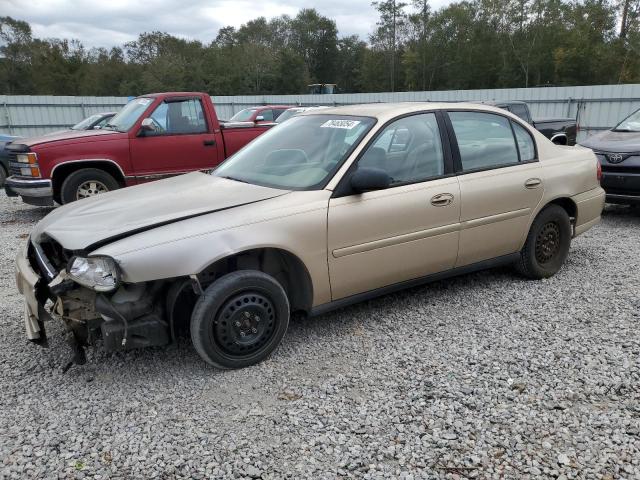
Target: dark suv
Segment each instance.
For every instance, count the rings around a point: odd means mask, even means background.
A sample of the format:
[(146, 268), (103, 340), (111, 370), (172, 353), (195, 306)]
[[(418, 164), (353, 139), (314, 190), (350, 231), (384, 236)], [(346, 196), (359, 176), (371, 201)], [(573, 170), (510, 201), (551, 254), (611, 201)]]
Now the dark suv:
[(592, 149), (600, 162), (603, 174), (601, 183), (606, 192), (606, 201), (611, 203), (640, 205), (640, 110), (637, 110), (612, 129), (589, 137), (579, 143), (583, 146)]

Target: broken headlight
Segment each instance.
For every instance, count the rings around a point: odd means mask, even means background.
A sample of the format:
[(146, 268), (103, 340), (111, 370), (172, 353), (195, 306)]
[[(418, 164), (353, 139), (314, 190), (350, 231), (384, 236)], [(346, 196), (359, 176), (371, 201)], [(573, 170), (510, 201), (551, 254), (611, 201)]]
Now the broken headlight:
[(67, 270), (69, 278), (82, 285), (98, 292), (109, 292), (117, 288), (120, 280), (119, 270), (117, 264), (112, 258), (104, 256), (96, 256), (92, 257), (73, 257), (69, 262)]

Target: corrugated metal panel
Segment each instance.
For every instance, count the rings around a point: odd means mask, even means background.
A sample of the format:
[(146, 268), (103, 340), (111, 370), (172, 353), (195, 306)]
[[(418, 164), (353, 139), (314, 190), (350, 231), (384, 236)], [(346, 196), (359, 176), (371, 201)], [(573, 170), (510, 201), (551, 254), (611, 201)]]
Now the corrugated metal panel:
[(68, 127), (92, 114), (107, 111), (118, 111), (127, 101), (128, 97), (85, 97), (63, 96), (14, 96), (0, 95), (0, 132), (23, 136), (32, 136)]
[[(613, 126), (626, 116), (640, 107), (640, 84), (620, 85), (499, 89), (439, 91), (318, 95), (264, 95), (242, 96), (212, 96), (220, 119), (228, 119), (243, 108), (269, 104), (310, 105), (337, 105), (382, 102), (420, 101), (523, 100), (529, 103), (534, 118), (565, 117), (579, 118), (582, 136)], [(40, 134), (72, 125), (90, 114), (119, 108), (127, 102), (127, 97), (98, 97), (0, 96), (0, 131), (24, 136)]]

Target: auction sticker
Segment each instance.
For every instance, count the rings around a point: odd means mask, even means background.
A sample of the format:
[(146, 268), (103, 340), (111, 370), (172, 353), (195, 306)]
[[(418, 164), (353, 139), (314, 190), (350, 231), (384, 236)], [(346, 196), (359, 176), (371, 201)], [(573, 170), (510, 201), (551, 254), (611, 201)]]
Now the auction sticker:
[(322, 128), (332, 128), (347, 129), (351, 129), (355, 127), (361, 123), (360, 121), (350, 120), (339, 120), (335, 119), (333, 120), (329, 120), (320, 126)]

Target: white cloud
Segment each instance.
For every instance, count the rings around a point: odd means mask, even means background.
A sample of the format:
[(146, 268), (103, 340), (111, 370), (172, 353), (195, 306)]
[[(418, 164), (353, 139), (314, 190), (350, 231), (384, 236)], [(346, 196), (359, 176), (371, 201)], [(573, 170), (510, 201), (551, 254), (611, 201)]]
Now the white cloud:
[[(315, 8), (322, 14), (336, 21), (340, 35), (358, 34), (365, 40), (374, 27), (378, 15), (369, 0), (326, 0), (315, 5), (303, 0), (183, 0), (146, 0), (142, 1), (118, 0), (0, 0), (2, 14), (31, 23), (35, 36), (43, 38), (54, 37), (80, 40), (87, 47), (101, 46), (110, 47), (136, 38), (141, 32), (161, 31), (185, 38), (196, 39), (208, 43), (216, 37), (219, 28), (228, 25), (238, 27), (249, 20), (262, 16), (270, 18), (285, 14), (293, 16), (302, 8)], [(437, 0), (432, 2), (432, 8), (439, 8), (450, 0)]]

